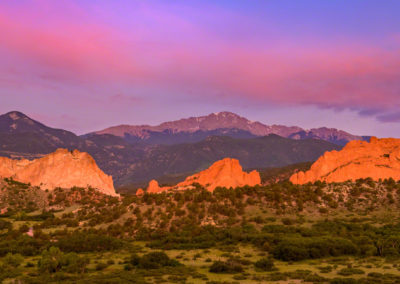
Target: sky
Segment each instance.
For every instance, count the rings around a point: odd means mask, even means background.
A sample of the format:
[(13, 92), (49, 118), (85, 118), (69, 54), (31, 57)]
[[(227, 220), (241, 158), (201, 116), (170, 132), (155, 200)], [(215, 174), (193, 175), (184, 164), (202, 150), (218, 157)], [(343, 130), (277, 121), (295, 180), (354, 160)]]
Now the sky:
[(228, 111), (268, 124), (298, 125), (306, 129), (325, 126), (343, 129), (354, 134), (384, 137), (400, 137), (400, 0), (338, 0), (325, 1), (315, 0), (215, 1), (197, 0), (168, 1), (102, 0), (1, 0), (0, 5), (0, 113), (17, 110), (52, 127), (62, 128), (81, 134), (120, 124), (154, 124), (186, 117), (205, 115), (213, 112)]

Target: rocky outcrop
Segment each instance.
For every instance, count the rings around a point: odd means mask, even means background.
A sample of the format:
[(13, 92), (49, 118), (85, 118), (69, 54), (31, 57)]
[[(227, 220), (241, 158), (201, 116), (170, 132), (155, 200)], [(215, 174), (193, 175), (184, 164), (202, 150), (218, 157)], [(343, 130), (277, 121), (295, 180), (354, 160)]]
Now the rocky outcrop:
[(138, 188), (136, 192), (136, 196), (140, 196), (144, 195), (145, 192), (144, 191), (142, 188)]
[(80, 187), (92, 187), (97, 189), (102, 193), (115, 196), (116, 194), (113, 184), (113, 179), (100, 170), (92, 157), (87, 153), (76, 150), (71, 152), (66, 149), (58, 149), (58, 150), (41, 158), (34, 160), (16, 160), (0, 157), (0, 177), (5, 178), (12, 178), (17, 181), (28, 183), (34, 186), (39, 186), (43, 189), (47, 189), (52, 190), (57, 187), (66, 188), (70, 188), (75, 186)]
[(179, 183), (176, 187), (186, 187), (194, 183), (198, 183), (203, 186), (212, 191), (217, 187), (235, 188), (247, 185), (250, 186), (254, 186), (261, 183), (261, 179), (259, 173), (255, 170), (249, 173), (243, 171), (241, 165), (237, 159), (226, 158), (216, 162), (211, 166), (207, 169), (196, 174), (188, 177), (183, 182)]
[(309, 171), (296, 173), (289, 180), (295, 184), (302, 184), (319, 180), (329, 182), (343, 182), (349, 180), (355, 180), (361, 178), (371, 178), (375, 180), (388, 178), (392, 178), (396, 180), (400, 180), (400, 139), (389, 138), (379, 139), (372, 137), (369, 143), (364, 141), (351, 141), (340, 151), (335, 151), (327, 152), (316, 161), (311, 167)]
[(147, 193), (160, 193), (169, 189), (169, 187), (160, 187), (157, 181), (155, 180), (151, 180), (147, 189)]
[(210, 191), (212, 191), (217, 187), (235, 188), (245, 186), (254, 186), (261, 183), (261, 179), (259, 173), (255, 170), (249, 173), (243, 171), (242, 168), (237, 159), (226, 158), (216, 162), (207, 169), (196, 174), (188, 177), (182, 182), (172, 187), (160, 187), (155, 179), (151, 181), (147, 190), (148, 193), (158, 193), (169, 190), (182, 190), (191, 188), (194, 183), (198, 183)]

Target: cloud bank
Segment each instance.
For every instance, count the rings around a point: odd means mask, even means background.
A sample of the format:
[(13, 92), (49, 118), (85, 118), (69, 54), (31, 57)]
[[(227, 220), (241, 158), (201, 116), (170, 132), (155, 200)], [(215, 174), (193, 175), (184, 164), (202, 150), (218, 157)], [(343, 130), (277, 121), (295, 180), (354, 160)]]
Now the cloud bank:
[[(260, 20), (246, 13), (213, 5), (194, 7), (181, 3), (167, 7), (161, 3), (151, 2), (116, 2), (115, 12), (104, 1), (97, 5), (90, 5), (85, 2), (43, 1), (28, 1), (18, 5), (8, 0), (0, 3), (0, 65), (1, 84), (9, 88), (34, 88), (35, 92), (44, 90), (73, 97), (74, 89), (96, 90), (96, 96), (107, 105), (110, 97), (116, 101), (138, 103), (143, 99), (124, 95), (125, 90), (157, 87), (173, 98), (176, 93), (184, 94), (189, 99), (211, 101), (221, 98), (252, 104), (271, 104), (279, 106), (314, 106), (339, 110), (345, 109), (357, 112), (362, 116), (372, 116), (382, 123), (400, 121), (400, 50), (399, 33), (389, 30), (376, 42), (368, 42), (368, 36), (360, 37), (347, 36), (330, 38), (330, 34), (298, 35), (279, 33), (276, 21)], [(198, 10), (207, 9), (207, 17), (200, 17)]]

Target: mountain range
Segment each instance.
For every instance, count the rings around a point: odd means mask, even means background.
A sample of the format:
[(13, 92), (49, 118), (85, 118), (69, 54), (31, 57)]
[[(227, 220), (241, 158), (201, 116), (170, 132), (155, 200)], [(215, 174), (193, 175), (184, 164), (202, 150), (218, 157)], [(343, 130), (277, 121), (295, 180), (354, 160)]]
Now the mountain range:
[(252, 121), (231, 112), (220, 112), (204, 116), (187, 118), (169, 122), (164, 122), (157, 126), (143, 125), (118, 125), (94, 132), (94, 134), (110, 134), (116, 136), (123, 137), (129, 141), (143, 141), (154, 144), (172, 144), (190, 142), (198, 142), (211, 135), (217, 135), (228, 136), (236, 138), (247, 138), (263, 136), (274, 134), (284, 137), (298, 140), (311, 138), (323, 140), (343, 146), (348, 142), (354, 140), (368, 140), (369, 137), (354, 135), (341, 130), (323, 127), (306, 130), (296, 126), (272, 125), (265, 125), (260, 122)]
[(324, 128), (305, 130), (299, 127), (290, 127), (278, 125), (267, 126), (259, 122), (252, 122), (231, 112), (223, 112), (195, 118), (184, 119), (163, 123), (157, 126), (117, 126), (79, 136), (67, 130), (52, 128), (32, 119), (20, 112), (13, 111), (0, 116), (0, 156), (33, 159), (53, 152), (58, 148), (75, 149), (86, 152), (93, 156), (100, 168), (106, 173), (113, 176), (116, 186), (145, 183), (152, 179), (163, 177), (178, 177), (182, 179), (191, 174), (205, 169), (218, 160), (229, 157), (238, 159), (245, 169), (279, 167), (301, 162), (314, 161), (327, 150), (339, 149), (350, 140), (365, 140), (369, 137), (356, 136), (340, 130)]

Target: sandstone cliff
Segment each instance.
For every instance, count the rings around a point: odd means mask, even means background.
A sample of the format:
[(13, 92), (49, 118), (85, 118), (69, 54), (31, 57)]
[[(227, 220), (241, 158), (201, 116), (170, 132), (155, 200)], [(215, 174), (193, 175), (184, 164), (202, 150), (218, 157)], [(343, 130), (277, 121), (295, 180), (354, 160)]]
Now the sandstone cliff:
[(58, 149), (58, 150), (39, 159), (33, 160), (16, 160), (0, 157), (0, 177), (4, 178), (11, 177), (15, 180), (20, 182), (29, 183), (34, 186), (39, 186), (43, 189), (47, 189), (52, 190), (57, 187), (66, 188), (70, 188), (75, 186), (80, 187), (85, 187), (90, 186), (97, 189), (105, 194), (112, 195), (116, 195), (113, 183), (112, 177), (107, 175), (99, 169), (93, 158), (87, 153), (76, 150), (72, 152), (65, 149)]
[(145, 193), (144, 190), (142, 188), (140, 188), (136, 191), (136, 195), (139, 196), (145, 195), (143, 194)]
[(147, 189), (147, 193), (159, 193), (167, 190), (171, 187), (160, 187), (157, 181), (155, 180), (151, 180)]
[(370, 177), (375, 180), (388, 178), (392, 178), (396, 180), (400, 180), (400, 139), (389, 138), (379, 139), (372, 137), (369, 143), (364, 141), (351, 141), (340, 151), (335, 151), (327, 152), (316, 161), (311, 167), (309, 171), (296, 173), (289, 180), (295, 184), (302, 184), (319, 180), (329, 182), (343, 182), (349, 180), (353, 180)]
[(213, 191), (217, 187), (221, 187), (234, 188), (243, 186), (247, 185), (250, 186), (254, 186), (261, 183), (261, 179), (259, 174), (256, 170), (249, 173), (244, 172), (242, 168), (237, 159), (226, 158), (216, 162), (211, 166), (207, 169), (196, 174), (188, 177), (183, 182), (179, 183), (176, 187), (185, 187), (190, 185), (194, 183), (198, 183), (206, 187), (208, 190)]
[(207, 190), (212, 191), (217, 187), (235, 188), (247, 185), (250, 186), (254, 186), (261, 183), (261, 179), (259, 174), (256, 170), (249, 173), (244, 172), (237, 159), (226, 158), (216, 162), (207, 169), (196, 174), (188, 177), (182, 182), (172, 187), (160, 187), (156, 181), (152, 179), (146, 192), (153, 193), (158, 193), (169, 190), (183, 190), (191, 187), (193, 183), (197, 183), (205, 187)]

